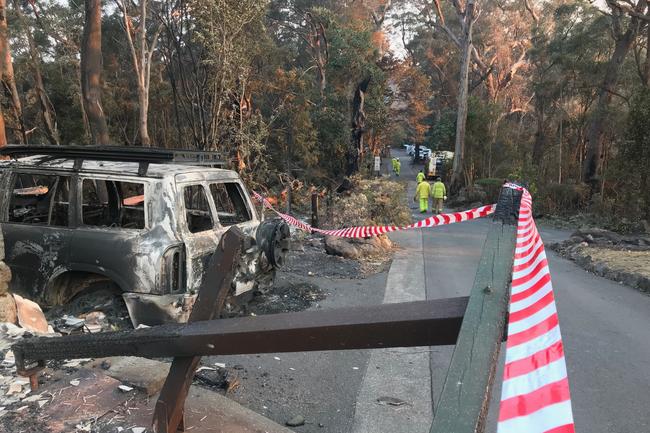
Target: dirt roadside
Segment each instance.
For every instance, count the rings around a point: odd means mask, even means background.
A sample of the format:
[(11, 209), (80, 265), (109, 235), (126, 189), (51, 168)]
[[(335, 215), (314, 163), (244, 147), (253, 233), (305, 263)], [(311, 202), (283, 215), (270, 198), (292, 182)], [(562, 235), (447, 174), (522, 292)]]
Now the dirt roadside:
[(575, 231), (569, 240), (553, 244), (550, 247), (560, 255), (575, 262), (585, 269), (598, 275), (650, 294), (650, 237), (643, 235), (621, 235), (602, 229), (583, 229)]

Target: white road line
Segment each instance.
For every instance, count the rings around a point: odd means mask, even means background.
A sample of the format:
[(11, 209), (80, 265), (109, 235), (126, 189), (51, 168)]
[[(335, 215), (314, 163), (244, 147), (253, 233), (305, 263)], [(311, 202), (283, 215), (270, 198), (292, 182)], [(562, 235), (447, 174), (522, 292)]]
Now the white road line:
[[(351, 433), (424, 433), (429, 432), (432, 416), (430, 360), (429, 347), (373, 350), (360, 389)], [(422, 236), (421, 230), (393, 233), (390, 237), (404, 248), (396, 253), (388, 275), (384, 303), (392, 303), (425, 300), (426, 296)], [(406, 405), (396, 407), (381, 405), (376, 400), (381, 397), (391, 397), (406, 401)]]

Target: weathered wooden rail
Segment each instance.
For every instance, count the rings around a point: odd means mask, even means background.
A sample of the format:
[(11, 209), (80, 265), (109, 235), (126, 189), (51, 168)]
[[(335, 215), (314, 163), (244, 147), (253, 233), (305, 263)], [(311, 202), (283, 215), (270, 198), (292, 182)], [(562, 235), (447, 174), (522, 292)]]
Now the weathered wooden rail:
[(18, 371), (25, 375), (34, 375), (33, 365), (42, 365), (44, 360), (127, 355), (147, 357), (175, 357), (157, 403), (152, 423), (155, 433), (170, 433), (184, 430), (184, 402), (201, 356), (330, 350), (340, 350), (456, 344), (450, 366), (434, 415), (430, 433), (470, 433), (483, 432), (501, 342), (504, 335), (518, 214), (521, 192), (508, 188), (503, 188), (491, 223), (470, 297), (327, 310), (230, 319), (212, 320), (219, 315), (230, 286), (235, 262), (241, 247), (242, 237), (237, 228), (231, 228), (223, 238), (219, 249), (212, 258), (188, 323), (166, 325), (131, 331), (50, 338), (35, 338), (22, 340), (13, 346)]

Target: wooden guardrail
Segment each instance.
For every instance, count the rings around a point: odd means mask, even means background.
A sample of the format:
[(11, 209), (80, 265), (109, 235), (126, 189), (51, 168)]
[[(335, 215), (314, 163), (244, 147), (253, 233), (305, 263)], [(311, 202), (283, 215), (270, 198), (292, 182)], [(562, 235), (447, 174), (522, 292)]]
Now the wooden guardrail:
[(435, 408), (431, 433), (468, 433), (483, 432), (501, 343), (504, 336), (509, 299), (509, 294), (516, 237), (516, 228), (521, 192), (508, 188), (503, 188), (497, 206), (484, 246), (464, 319), (452, 357), (450, 366), (438, 403)]

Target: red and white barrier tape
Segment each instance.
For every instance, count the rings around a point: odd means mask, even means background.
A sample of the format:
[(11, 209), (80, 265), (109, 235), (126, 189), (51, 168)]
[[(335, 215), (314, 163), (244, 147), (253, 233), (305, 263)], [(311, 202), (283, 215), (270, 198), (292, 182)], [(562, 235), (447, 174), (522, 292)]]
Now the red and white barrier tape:
[(506, 185), (523, 191), (518, 224), (511, 290), (506, 356), (497, 433), (575, 433), (565, 358), (550, 273), (543, 243), (532, 216), (532, 198), (528, 191), (516, 185)]
[(493, 213), (496, 205), (488, 205), (466, 211), (435, 215), (406, 226), (361, 226), (345, 228), (333, 230), (326, 230), (315, 228), (301, 221), (290, 215), (279, 212), (271, 205), (269, 201), (254, 191), (253, 194), (254, 198), (264, 204), (264, 206), (275, 213), (286, 222), (305, 231), (332, 236), (348, 238), (361, 238), (377, 236), (391, 232), (456, 223), (484, 217)]

